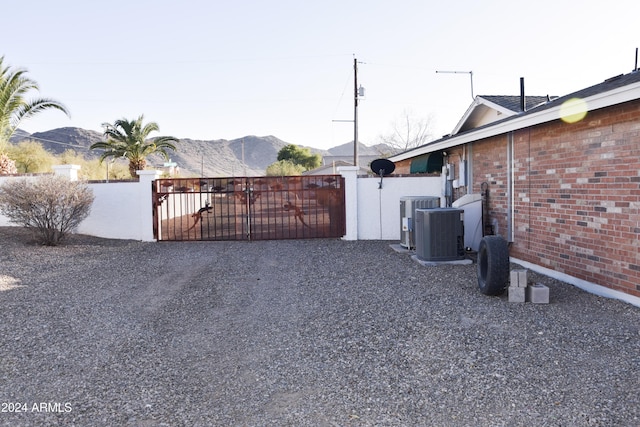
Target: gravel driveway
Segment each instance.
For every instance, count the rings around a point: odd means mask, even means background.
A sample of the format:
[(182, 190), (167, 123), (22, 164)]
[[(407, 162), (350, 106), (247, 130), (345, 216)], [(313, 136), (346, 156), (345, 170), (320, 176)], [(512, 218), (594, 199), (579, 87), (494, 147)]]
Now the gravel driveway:
[(390, 248), (389, 242), (324, 240), (239, 242), (149, 243), (74, 236), (62, 247), (41, 247), (30, 243), (25, 229), (0, 226), (0, 403), (0, 426), (628, 426), (640, 426), (640, 309), (622, 302), (601, 298), (540, 275), (535, 279), (550, 286), (550, 305), (509, 303), (506, 297), (486, 297), (476, 290), (475, 265), (424, 267)]

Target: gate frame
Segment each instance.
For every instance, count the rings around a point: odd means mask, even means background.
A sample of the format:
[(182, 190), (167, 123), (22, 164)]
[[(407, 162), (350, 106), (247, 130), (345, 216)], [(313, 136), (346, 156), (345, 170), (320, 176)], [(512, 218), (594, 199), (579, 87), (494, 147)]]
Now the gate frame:
[(249, 240), (270, 240), (312, 238), (344, 238), (346, 231), (345, 178), (339, 174), (326, 175), (192, 178), (168, 178), (154, 180), (152, 187), (153, 213), (153, 234), (156, 241)]

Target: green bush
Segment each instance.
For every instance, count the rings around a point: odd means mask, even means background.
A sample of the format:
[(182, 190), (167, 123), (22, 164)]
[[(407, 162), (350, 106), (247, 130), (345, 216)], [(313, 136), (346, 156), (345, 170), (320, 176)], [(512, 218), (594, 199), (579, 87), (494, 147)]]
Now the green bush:
[(266, 176), (294, 176), (301, 175), (305, 169), (302, 165), (295, 164), (289, 160), (280, 160), (274, 163), (273, 163), (266, 168)]
[(83, 183), (79, 181), (70, 181), (64, 177), (47, 175), (33, 179), (18, 179), (9, 181), (0, 187), (0, 212), (8, 218), (10, 222), (33, 229), (37, 238), (42, 244), (52, 246), (58, 245), (69, 233), (73, 232), (84, 219), (89, 215), (94, 198), (92, 191)]

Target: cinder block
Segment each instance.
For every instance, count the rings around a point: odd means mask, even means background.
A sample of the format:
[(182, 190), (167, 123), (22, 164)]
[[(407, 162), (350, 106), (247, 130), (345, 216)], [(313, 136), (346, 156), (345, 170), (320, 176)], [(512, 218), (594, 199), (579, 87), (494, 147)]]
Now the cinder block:
[(510, 270), (510, 286), (516, 287), (520, 287), (525, 288), (527, 285), (527, 270), (525, 269)]
[(523, 303), (526, 301), (526, 297), (525, 292), (526, 288), (522, 287), (514, 286), (510, 286), (508, 289), (508, 301), (511, 302), (516, 302)]
[(526, 291), (526, 301), (533, 303), (549, 304), (549, 288), (541, 283), (536, 283), (531, 285), (527, 286)]

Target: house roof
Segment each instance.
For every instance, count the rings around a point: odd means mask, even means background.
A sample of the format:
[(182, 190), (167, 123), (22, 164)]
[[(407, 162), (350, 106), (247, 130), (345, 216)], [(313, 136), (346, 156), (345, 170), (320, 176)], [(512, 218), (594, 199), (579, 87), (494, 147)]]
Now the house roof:
[(576, 98), (583, 101), (587, 112), (634, 100), (640, 99), (640, 71), (634, 71), (627, 74), (623, 74), (607, 79), (603, 82), (535, 106), (527, 110), (490, 123), (433, 141), (419, 147), (391, 156), (390, 160), (396, 162), (436, 151), (442, 150), (486, 138), (529, 127), (559, 119), (563, 116), (562, 108), (566, 101)]
[[(512, 111), (515, 112), (520, 112), (520, 96), (490, 95), (482, 95), (481, 97), (490, 102)], [(528, 110), (551, 100), (549, 96), (525, 96), (525, 110)]]
[[(453, 135), (472, 129), (479, 127), (488, 123), (497, 121), (503, 118), (515, 115), (521, 112), (520, 103), (520, 96), (494, 95), (478, 95), (474, 100), (451, 133)], [(525, 110), (533, 108), (550, 100), (549, 96), (525, 96)]]

